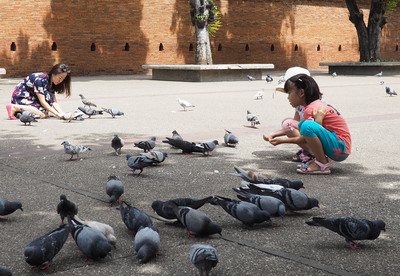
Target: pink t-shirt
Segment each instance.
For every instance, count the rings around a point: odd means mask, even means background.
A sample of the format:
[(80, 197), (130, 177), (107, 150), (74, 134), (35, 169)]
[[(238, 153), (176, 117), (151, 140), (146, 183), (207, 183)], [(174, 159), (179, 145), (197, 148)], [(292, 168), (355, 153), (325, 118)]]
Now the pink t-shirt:
[(346, 153), (349, 154), (351, 153), (351, 136), (346, 122), (339, 112), (336, 109), (325, 102), (323, 102), (320, 100), (316, 100), (305, 107), (304, 115), (303, 120), (314, 120), (313, 111), (318, 109), (321, 105), (326, 107), (327, 112), (322, 122), (322, 126), (331, 132), (335, 132), (339, 140), (344, 140), (346, 147)]

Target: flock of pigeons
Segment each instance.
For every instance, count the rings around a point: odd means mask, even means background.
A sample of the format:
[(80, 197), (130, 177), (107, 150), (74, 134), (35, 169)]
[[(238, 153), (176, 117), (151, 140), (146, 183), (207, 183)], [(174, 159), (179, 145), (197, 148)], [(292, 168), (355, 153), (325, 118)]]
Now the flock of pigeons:
[[(302, 181), (291, 181), (281, 178), (268, 179), (257, 173), (234, 166), (236, 172), (231, 174), (242, 179), (240, 187), (233, 189), (239, 200), (216, 195), (203, 198), (178, 198), (165, 201), (157, 200), (152, 203), (152, 209), (161, 217), (167, 220), (177, 220), (185, 227), (189, 235), (202, 237), (222, 233), (222, 227), (199, 210), (205, 203), (221, 207), (226, 213), (247, 226), (265, 222), (273, 227), (272, 217), (285, 217), (286, 211), (295, 212), (320, 207), (317, 199), (308, 197), (304, 192), (300, 191), (304, 186)], [(79, 219), (77, 204), (67, 199), (66, 195), (61, 195), (57, 210), (62, 224), (56, 229), (34, 240), (26, 246), (24, 252), (25, 260), (29, 265), (44, 269), (50, 266), (53, 259), (62, 248), (70, 233), (80, 251), (89, 259), (101, 259), (111, 255), (112, 248), (116, 248), (116, 239), (113, 227), (105, 223)], [(157, 256), (161, 247), (159, 231), (152, 221), (151, 217), (141, 210), (120, 199), (124, 192), (124, 185), (116, 175), (110, 175), (107, 181), (105, 189), (111, 205), (117, 204), (123, 222), (134, 237), (134, 246), (139, 263), (146, 263)], [(307, 224), (313, 226), (322, 226), (344, 237), (347, 246), (353, 249), (360, 248), (360, 244), (355, 240), (375, 240), (385, 228), (385, 223), (381, 220), (372, 221), (353, 217), (341, 217), (331, 218), (313, 217)], [(155, 150), (156, 136), (149, 139), (133, 144), (144, 151), (138, 155), (126, 154), (127, 166), (134, 172), (139, 169), (138, 177), (145, 167), (159, 165), (168, 157), (167, 153)], [(190, 249), (190, 259), (199, 271), (199, 275), (208, 275), (218, 262), (217, 250), (213, 246), (202, 244), (193, 244)], [(209, 157), (218, 144), (217, 140), (200, 143), (184, 140), (175, 129), (171, 137), (167, 137), (162, 142), (181, 150), (183, 154), (200, 153)], [(123, 115), (121, 111), (114, 109), (93, 110), (89, 108), (95, 105), (80, 95), (85, 106), (78, 109), (88, 116), (101, 115), (103, 111), (110, 113), (113, 117)], [(0, 198), (0, 216), (6, 216), (19, 209), (23, 211), (21, 202)], [(70, 161), (75, 154), (80, 161), (80, 154), (91, 149), (87, 146), (70, 144), (67, 140), (62, 143), (65, 153), (71, 155)], [(111, 145), (116, 155), (120, 155), (122, 148), (125, 144), (122, 138), (115, 134), (111, 141)], [(225, 129), (224, 141), (227, 146), (236, 146), (239, 141), (238, 136)], [(253, 128), (260, 123), (256, 115), (247, 110), (247, 119)], [(179, 103), (184, 109), (195, 106), (186, 101), (178, 99)], [(11, 275), (11, 271), (0, 267), (0, 275)], [(72, 114), (68, 119), (80, 117)], [(22, 113), (20, 119), (24, 116), (34, 116)]]

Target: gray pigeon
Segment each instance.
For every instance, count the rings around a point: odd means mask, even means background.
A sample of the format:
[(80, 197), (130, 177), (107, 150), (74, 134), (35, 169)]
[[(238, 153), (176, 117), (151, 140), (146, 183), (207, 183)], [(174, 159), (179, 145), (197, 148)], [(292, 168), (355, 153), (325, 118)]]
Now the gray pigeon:
[(0, 276), (12, 276), (12, 272), (10, 270), (6, 268), (0, 267)]
[(361, 244), (354, 242), (354, 240), (373, 240), (379, 237), (381, 231), (385, 231), (385, 222), (381, 220), (370, 221), (370, 220), (352, 217), (341, 217), (331, 218), (313, 217), (311, 221), (305, 222), (309, 225), (314, 226), (321, 226), (326, 228), (332, 231), (337, 233), (345, 238), (347, 247), (354, 249), (360, 248)]
[(121, 150), (124, 145), (124, 143), (123, 139), (118, 136), (118, 134), (114, 134), (114, 138), (111, 141), (111, 147), (115, 150), (115, 154), (118, 155), (121, 151)]
[(147, 158), (151, 160), (153, 160), (153, 164), (156, 165), (160, 165), (168, 156), (169, 155), (165, 152), (155, 151), (148, 151), (150, 152), (140, 153), (141, 156), (145, 156)]
[(213, 234), (217, 234), (217, 233), (221, 235), (222, 229), (219, 225), (211, 221), (209, 217), (199, 210), (184, 206), (179, 206), (175, 203), (172, 200), (169, 204), (179, 221), (184, 225), (188, 232), (188, 236), (208, 236)]
[(224, 141), (227, 146), (234, 146), (234, 147), (238, 144), (239, 140), (237, 136), (231, 132), (225, 129)]
[(104, 258), (108, 255), (111, 256), (111, 245), (108, 241), (104, 234), (97, 230), (84, 224), (72, 219), (68, 215), (68, 223), (72, 226), (71, 233), (77, 245), (80, 250), (86, 257), (94, 260)]
[(101, 232), (107, 239), (110, 244), (115, 248), (116, 246), (116, 239), (114, 230), (110, 225), (103, 223), (97, 221), (85, 220), (80, 219), (76, 214), (73, 218), (77, 221), (82, 224), (84, 224)]
[(256, 223), (268, 222), (271, 223), (271, 216), (269, 212), (262, 210), (254, 204), (249, 202), (244, 201), (240, 201), (219, 196), (215, 196), (218, 205), (222, 207), (228, 214), (240, 221), (244, 224), (250, 226)]
[(102, 115), (103, 113), (103, 111), (97, 110), (92, 109), (84, 107), (79, 107), (77, 108), (90, 118), (92, 117), (90, 116), (98, 115)]
[(195, 148), (203, 153), (203, 155), (208, 156), (212, 156), (211, 152), (215, 149), (218, 144), (219, 144), (217, 140), (214, 140), (210, 142), (200, 143), (195, 144)]
[(251, 81), (257, 80), (256, 79), (256, 78), (250, 75), (247, 75), (247, 79)]
[(156, 137), (153, 136), (151, 139), (138, 142), (139, 143), (134, 143), (134, 146), (144, 150), (144, 152), (147, 152), (153, 149), (155, 146)]
[(64, 224), (64, 219), (68, 216), (70, 216), (72, 219), (78, 212), (78, 208), (75, 202), (68, 200), (66, 196), (63, 194), (61, 195), (60, 196), (60, 201), (57, 206), (57, 213), (60, 215), (61, 219), (61, 224)]
[(292, 188), (298, 190), (305, 187), (302, 181), (291, 181), (287, 179), (281, 178), (275, 178), (269, 179), (264, 177), (258, 173), (251, 171), (247, 171), (235, 165), (234, 164), (234, 168), (237, 173), (232, 173), (230, 174), (236, 176), (240, 177), (246, 181), (253, 183), (273, 184), (280, 185), (286, 188)]
[[(10, 214), (14, 212), (19, 209), (22, 211), (23, 211), (22, 205), (20, 201), (9, 201), (5, 199), (1, 198), (0, 199), (0, 216), (5, 216)], [(0, 218), (0, 220), (7, 220), (4, 218)]]
[(81, 94), (78, 95), (81, 97), (81, 100), (85, 107), (88, 106), (89, 106), (90, 109), (90, 106), (97, 107), (97, 105), (96, 105), (87, 99)]
[(254, 126), (261, 123), (260, 122), (257, 116), (251, 113), (250, 110), (247, 110), (247, 121), (249, 121), (250, 122), (252, 127), (256, 127)]
[(396, 91), (393, 89), (387, 86), (386, 87), (385, 89), (387, 94), (391, 96), (396, 95), (397, 95)]
[(264, 210), (268, 212), (273, 216), (279, 216), (283, 218), (284, 218), (286, 211), (286, 209), (284, 203), (280, 200), (274, 197), (270, 196), (265, 196), (253, 194), (249, 192), (236, 188), (232, 189), (239, 194), (237, 196), (240, 200), (249, 202), (254, 204), (262, 210)]
[(70, 154), (71, 156), (71, 158), (67, 160), (72, 160), (73, 156), (76, 155), (77, 155), (77, 159), (75, 160), (81, 160), (81, 157), (80, 159), (79, 154), (91, 149), (90, 147), (81, 145), (75, 145), (71, 144), (67, 141), (64, 141), (60, 144), (64, 146), (64, 150), (66, 154)]
[(215, 248), (211, 246), (202, 244), (195, 244), (191, 246), (190, 251), (190, 259), (191, 261), (195, 266), (198, 270), (199, 274), (199, 276), (208, 276), (212, 268), (216, 266), (218, 262), (218, 257), (217, 252)]
[(183, 206), (190, 207), (194, 209), (197, 209), (201, 207), (206, 203), (215, 204), (214, 202), (214, 198), (211, 196), (202, 199), (192, 198), (180, 198), (169, 200), (164, 202), (159, 200), (153, 201), (152, 206), (153, 210), (160, 216), (166, 219), (177, 219), (177, 218), (173, 209), (170, 205), (169, 202), (173, 202), (178, 206)]
[(183, 139), (179, 133), (175, 130), (173, 131), (172, 132), (173, 136), (172, 134), (172, 139), (179, 140), (183, 140)]
[(110, 197), (109, 202), (112, 204), (116, 203), (120, 203), (120, 199), (119, 201), (120, 196), (124, 193), (124, 186), (122, 182), (119, 178), (114, 175), (110, 175), (112, 176), (109, 176), (106, 185), (106, 192)]
[(136, 175), (138, 176), (143, 172), (143, 168), (145, 167), (152, 166), (154, 161), (147, 158), (148, 157), (142, 156), (132, 156), (131, 154), (127, 154), (126, 156), (128, 168), (129, 166), (133, 172), (133, 174), (136, 170), (140, 170), (139, 174)]
[(186, 154), (190, 154), (194, 152), (202, 152), (202, 149), (196, 148), (196, 144), (185, 140), (174, 139), (167, 137), (165, 138), (168, 140), (164, 140), (161, 142), (166, 143), (171, 145), (171, 146), (182, 150), (182, 153)]
[(25, 126), (28, 122), (28, 125), (31, 125), (31, 122), (37, 122), (36, 118), (34, 117), (36, 116), (35, 114), (28, 111), (25, 111), (21, 109), (22, 112), (20, 116), (19, 117), (20, 120)]
[(109, 114), (114, 118), (117, 116), (124, 116), (124, 112), (121, 111), (117, 109), (113, 108), (103, 108), (102, 106), (103, 111)]
[(273, 80), (272, 76), (269, 74), (268, 75), (267, 73), (266, 78), (267, 83), (271, 83)]
[(66, 224), (61, 226), (57, 229), (52, 231), (36, 239), (26, 246), (24, 251), (25, 261), (30, 265), (36, 267), (40, 267), (41, 269), (45, 269), (49, 267), (53, 259), (63, 246), (67, 239), (71, 229), (70, 225)]
[[(121, 201), (119, 209), (120, 208), (121, 217), (124, 223), (132, 234), (133, 236), (136, 234), (140, 227), (145, 227), (152, 226), (153, 224), (151, 218), (144, 212), (136, 208), (131, 206), (127, 203), (126, 202), (122, 202)], [(125, 203), (126, 207), (123, 206), (123, 203)]]
[(279, 190), (263, 189), (253, 184), (248, 184), (251, 191), (260, 195), (266, 195), (275, 197), (281, 200), (289, 210), (294, 211), (307, 210), (311, 209), (315, 207), (319, 207), (319, 203), (317, 199), (313, 198), (309, 198), (306, 194), (300, 191), (290, 188), (284, 188)]
[(158, 229), (154, 226), (148, 226), (144, 227), (140, 227), (138, 231), (135, 236), (134, 243), (134, 248), (137, 253), (137, 258), (140, 264), (147, 263), (147, 262), (158, 255), (161, 247), (160, 241), (160, 237), (158, 231)]

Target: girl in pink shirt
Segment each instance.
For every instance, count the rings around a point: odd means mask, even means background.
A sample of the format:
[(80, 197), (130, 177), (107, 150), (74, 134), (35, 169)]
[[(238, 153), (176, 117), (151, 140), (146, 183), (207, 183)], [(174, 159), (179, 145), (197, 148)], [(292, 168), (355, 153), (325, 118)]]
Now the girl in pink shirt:
[(316, 158), (297, 168), (297, 173), (308, 174), (330, 174), (330, 166), (328, 157), (336, 161), (342, 161), (346, 159), (351, 152), (351, 136), (347, 124), (339, 112), (334, 108), (328, 104), (320, 100), (322, 95), (317, 84), (313, 78), (304, 74), (300, 74), (292, 77), (286, 81), (284, 89), (288, 94), (289, 103), (294, 107), (301, 105), (305, 106), (304, 116), (299, 125), (301, 135), (299, 137), (285, 138), (269, 138), (264, 136), (264, 139), (268, 141), (275, 146), (282, 143), (290, 143), (301, 144), (306, 143)]

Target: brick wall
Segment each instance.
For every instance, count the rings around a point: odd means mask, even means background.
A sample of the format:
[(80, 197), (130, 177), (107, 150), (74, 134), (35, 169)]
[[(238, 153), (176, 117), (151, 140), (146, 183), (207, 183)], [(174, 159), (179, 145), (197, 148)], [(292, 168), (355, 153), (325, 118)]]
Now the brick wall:
[[(55, 0), (20, 1), (16, 0), (7, 6), (3, 4), (0, 10), (0, 67), (7, 68), (7, 76), (22, 76), (37, 71), (48, 71), (53, 64), (60, 62), (68, 63), (76, 75), (144, 73), (141, 64), (182, 64), (194, 62), (194, 51), (189, 50), (191, 44), (195, 45), (195, 39), (189, 19), (189, 0), (135, 0), (131, 1), (113, 0), (71, 0), (67, 1)], [(222, 12), (223, 26), (211, 40), (214, 63), (272, 63), (281, 70), (294, 65), (306, 66), (310, 69), (318, 69), (321, 62), (359, 61), (357, 34), (354, 27), (348, 19), (348, 13), (344, 0), (321, 1), (313, 0), (270, 1), (262, 0), (213, 0)], [(381, 59), (400, 60), (399, 42), (400, 38), (400, 11), (388, 15), (388, 23), (383, 30)], [(369, 1), (359, 1), (366, 17), (368, 13)]]

